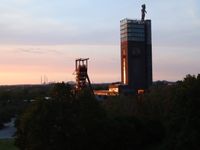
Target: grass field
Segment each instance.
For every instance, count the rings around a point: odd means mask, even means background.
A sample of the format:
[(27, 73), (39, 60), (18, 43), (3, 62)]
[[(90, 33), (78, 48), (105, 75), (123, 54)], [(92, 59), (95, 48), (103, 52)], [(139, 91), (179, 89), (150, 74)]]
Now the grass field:
[(14, 140), (12, 139), (2, 139), (4, 140), (0, 139), (0, 150), (20, 150), (18, 149), (14, 146)]

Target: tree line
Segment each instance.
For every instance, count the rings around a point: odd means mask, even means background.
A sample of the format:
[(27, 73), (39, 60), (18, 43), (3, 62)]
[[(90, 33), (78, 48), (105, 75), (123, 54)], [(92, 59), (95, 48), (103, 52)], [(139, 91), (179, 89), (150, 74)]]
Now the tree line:
[(142, 95), (110, 97), (102, 101), (97, 101), (93, 95), (86, 89), (77, 95), (75, 95), (71, 86), (64, 83), (56, 83), (49, 91), (49, 96), (51, 99), (44, 99), (44, 97), (38, 97), (36, 101), (32, 102), (18, 117), (16, 121), (16, 127), (17, 129), (15, 143), (22, 150), (45, 150), (43, 149), (55, 150), (59, 149), (64, 150), (84, 150), (88, 149), (103, 150), (131, 150), (135, 149), (140, 150), (194, 150), (199, 149), (200, 123), (200, 75), (195, 76), (191, 75), (187, 75), (182, 81), (178, 81), (172, 85), (160, 84), (151, 88), (150, 91)]
[(41, 97), (48, 97), (51, 90), (53, 87), (53, 85), (18, 85), (16, 86), (0, 86), (0, 129), (4, 127), (4, 123), (6, 123), (10, 121), (12, 117), (16, 117), (18, 115), (29, 105), (30, 105), (31, 101), (35, 100)]
[[(129, 116), (123, 115), (113, 116), (108, 114), (103, 104), (97, 101), (93, 95), (86, 89), (77, 95), (74, 95), (70, 86), (63, 83), (57, 83), (52, 91), (50, 100), (41, 99), (33, 103), (16, 122), (17, 131), (16, 136), (16, 145), (22, 150), (41, 150), (45, 149), (54, 150), (60, 149), (77, 150), (95, 149), (98, 150), (106, 149), (110, 150), (115, 149), (122, 150), (128, 150), (133, 148), (144, 149), (150, 146), (156, 145), (163, 135), (162, 124), (152, 120), (142, 121), (141, 119), (134, 116)], [(153, 130), (160, 130), (160, 133), (154, 133)]]
[[(134, 116), (144, 121), (149, 120), (153, 120), (159, 122), (162, 128), (158, 127), (154, 131), (152, 127), (152, 132), (159, 134), (164, 133), (160, 138), (160, 143), (152, 149), (165, 150), (194, 150), (199, 149), (200, 145), (199, 138), (200, 140), (200, 78), (200, 74), (196, 76), (192, 75), (188, 75), (181, 81), (177, 81), (174, 85), (169, 85), (161, 84), (153, 87), (148, 93), (132, 98), (128, 98), (126, 97), (113, 99), (111, 98), (106, 101), (104, 101), (104, 105), (107, 111), (112, 115), (117, 115)], [(154, 121), (154, 126), (158, 126), (158, 124), (156, 125)]]

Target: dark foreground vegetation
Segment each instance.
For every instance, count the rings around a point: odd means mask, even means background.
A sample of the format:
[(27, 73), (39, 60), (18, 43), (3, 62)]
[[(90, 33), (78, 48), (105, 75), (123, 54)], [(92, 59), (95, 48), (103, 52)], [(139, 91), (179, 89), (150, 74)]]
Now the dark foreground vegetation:
[(14, 140), (12, 139), (5, 139), (1, 140), (0, 138), (0, 150), (18, 150), (14, 145)]
[[(111, 97), (99, 102), (86, 90), (75, 96), (70, 85), (62, 83), (56, 84), (46, 89), (42, 93), (39, 89), (40, 94), (35, 97), (36, 101), (23, 104), (24, 108), (17, 110), (18, 114), (18, 118), (16, 122), (17, 131), (16, 135), (15, 144), (22, 150), (87, 150), (91, 149), (96, 150), (179, 150), (198, 150), (200, 146), (200, 75), (196, 76), (188, 75), (183, 81), (179, 81), (172, 85), (168, 85), (164, 82), (157, 83), (149, 92), (143, 95), (124, 97)], [(52, 99), (45, 99), (46, 95)], [(26, 107), (25, 111), (22, 110)]]
[(4, 127), (3, 124), (9, 122), (10, 122), (11, 118), (14, 117), (15, 117), (21, 113), (27, 106), (31, 104), (31, 102), (39, 98), (43, 97), (48, 96), (50, 92), (53, 87), (53, 85), (20, 85), (16, 86), (0, 86), (0, 129)]
[[(108, 112), (114, 116), (120, 116), (118, 115), (129, 116), (134, 116), (143, 122), (148, 120), (152, 121), (148, 126), (150, 131), (153, 133), (152, 138), (149, 138), (150, 142), (152, 139), (155, 143), (157, 139), (160, 135), (160, 139), (158, 145), (154, 144), (153, 149), (156, 150), (195, 150), (200, 149), (200, 74), (197, 76), (187, 75), (185, 79), (181, 81), (176, 82), (176, 84), (168, 86), (162, 83), (159, 84), (152, 88), (149, 93), (133, 98), (125, 98), (109, 99), (106, 101), (104, 101), (104, 106)], [(147, 146), (147, 149), (151, 149), (151, 148)], [(164, 134), (162, 133), (164, 128)]]

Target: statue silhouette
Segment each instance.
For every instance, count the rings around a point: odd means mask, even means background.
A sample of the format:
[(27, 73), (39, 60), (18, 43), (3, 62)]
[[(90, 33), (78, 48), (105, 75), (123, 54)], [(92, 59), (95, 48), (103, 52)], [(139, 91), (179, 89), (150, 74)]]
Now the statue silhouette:
[(142, 16), (141, 20), (144, 21), (145, 17), (146, 12), (147, 14), (146, 9), (146, 5), (144, 4), (143, 3), (141, 11), (142, 15)]

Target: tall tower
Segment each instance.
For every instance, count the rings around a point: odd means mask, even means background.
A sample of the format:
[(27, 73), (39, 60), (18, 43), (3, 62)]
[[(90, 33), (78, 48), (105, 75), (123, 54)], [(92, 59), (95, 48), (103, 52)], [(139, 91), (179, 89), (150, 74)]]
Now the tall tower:
[[(87, 72), (88, 70), (88, 62), (89, 58), (80, 58), (75, 60), (75, 64), (76, 80), (76, 91), (80, 91), (87, 87), (88, 84), (90, 89), (92, 93), (93, 94), (94, 94), (93, 91), (89, 77)], [(88, 83), (87, 82), (88, 80)]]
[(143, 18), (140, 20), (124, 19), (120, 21), (120, 25), (121, 45), (121, 79), (123, 84), (128, 87), (129, 90), (134, 90), (132, 91), (136, 92), (139, 90), (145, 90), (149, 88), (152, 84), (152, 51), (151, 30), (151, 20), (144, 20), (144, 15)]

